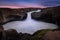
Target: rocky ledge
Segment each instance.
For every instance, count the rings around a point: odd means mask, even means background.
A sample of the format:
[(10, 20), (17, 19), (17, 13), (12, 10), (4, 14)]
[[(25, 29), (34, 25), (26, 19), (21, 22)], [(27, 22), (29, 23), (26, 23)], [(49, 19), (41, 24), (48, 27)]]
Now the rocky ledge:
[[(21, 9), (14, 9), (4, 8), (0, 8), (0, 24), (2, 24), (13, 21), (21, 21), (26, 19), (27, 17), (27, 13)], [(21, 12), (21, 10), (22, 10), (22, 11)]]
[(60, 6), (56, 6), (58, 7), (50, 7), (41, 9), (41, 12), (37, 12), (39, 13), (35, 12), (31, 14), (32, 19), (42, 21), (50, 23), (57, 24), (59, 27), (60, 25)]

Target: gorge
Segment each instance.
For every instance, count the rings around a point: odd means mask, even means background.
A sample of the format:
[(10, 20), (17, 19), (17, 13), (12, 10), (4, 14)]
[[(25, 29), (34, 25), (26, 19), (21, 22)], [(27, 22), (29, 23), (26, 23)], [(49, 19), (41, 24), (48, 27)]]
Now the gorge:
[(4, 29), (5, 30), (12, 29), (16, 29), (18, 33), (19, 32), (32, 34), (38, 30), (45, 29), (54, 29), (58, 28), (58, 26), (54, 24), (50, 23), (48, 23), (40, 21), (34, 20), (31, 18), (31, 14), (34, 12), (40, 12), (42, 10), (37, 10), (33, 11), (27, 12), (27, 16), (26, 20), (22, 21), (14, 21), (7, 23), (3, 25)]

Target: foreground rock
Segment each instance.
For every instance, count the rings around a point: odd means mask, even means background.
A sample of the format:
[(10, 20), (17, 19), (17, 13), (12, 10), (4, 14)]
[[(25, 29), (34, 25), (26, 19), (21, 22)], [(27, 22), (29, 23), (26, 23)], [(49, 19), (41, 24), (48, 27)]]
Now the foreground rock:
[(19, 39), (22, 40), (31, 40), (31, 36), (32, 37), (30, 34), (26, 33), (19, 33)]
[(6, 40), (6, 35), (4, 31), (4, 29), (2, 25), (0, 25), (0, 40)]
[(6, 35), (6, 40), (18, 40), (18, 35), (17, 31), (13, 29), (10, 29), (5, 31)]
[(2, 39), (3, 35), (3, 33), (2, 35), (4, 28), (3, 30), (3, 26), (0, 25), (0, 40)]
[(42, 29), (44, 30), (39, 30), (35, 32), (32, 36), (32, 39), (35, 40), (42, 40), (42, 38), (45, 34), (46, 33), (49, 31), (53, 31), (50, 29)]
[(43, 38), (45, 40), (60, 40), (60, 31), (50, 31), (46, 33)]
[(6, 18), (10, 21), (18, 21), (23, 20), (27, 18), (27, 13), (23, 12), (21, 12), (19, 13), (10, 15)]

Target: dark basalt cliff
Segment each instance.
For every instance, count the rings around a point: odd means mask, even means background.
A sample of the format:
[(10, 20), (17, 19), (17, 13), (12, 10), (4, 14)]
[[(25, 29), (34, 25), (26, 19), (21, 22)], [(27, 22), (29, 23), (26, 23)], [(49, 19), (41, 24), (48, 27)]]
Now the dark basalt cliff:
[(41, 9), (41, 12), (36, 13), (36, 12), (31, 14), (32, 16), (31, 15), (32, 19), (33, 19), (46, 22), (52, 23), (56, 24), (60, 26), (60, 6), (56, 7), (52, 7)]
[(41, 8), (24, 8), (16, 9), (4, 8), (0, 8), (0, 24), (6, 23), (12, 21), (21, 21), (26, 19), (27, 17), (27, 12), (40, 9)]

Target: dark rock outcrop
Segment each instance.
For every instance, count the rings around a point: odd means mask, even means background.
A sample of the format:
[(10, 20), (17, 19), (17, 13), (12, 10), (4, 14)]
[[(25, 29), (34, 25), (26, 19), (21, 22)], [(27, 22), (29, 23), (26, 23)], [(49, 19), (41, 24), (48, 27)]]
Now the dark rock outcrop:
[(59, 9), (60, 11), (60, 6), (56, 7), (53, 7), (41, 9), (41, 12), (37, 13), (36, 12), (31, 14), (32, 15), (32, 19), (33, 19), (46, 22), (56, 24), (59, 26), (60, 26), (60, 13)]
[(10, 30), (5, 30), (6, 36), (6, 40), (18, 40), (18, 34), (16, 30), (14, 29), (8, 29)]
[(27, 18), (27, 14), (23, 12), (18, 13), (20, 14), (14, 14), (7, 16), (7, 19), (10, 21), (18, 21), (23, 20)]
[[(21, 11), (18, 9), (19, 10), (15, 9), (17, 10), (13, 9), (3, 8), (0, 8), (0, 24), (2, 24), (12, 21), (25, 20), (27, 17), (27, 13), (23, 11)], [(21, 10), (22, 10), (22, 9), (21, 8)]]
[(60, 31), (50, 31), (46, 33), (43, 38), (45, 40), (60, 40)]
[(6, 40), (6, 35), (4, 31), (4, 29), (2, 25), (0, 25), (0, 40)]
[(34, 12), (31, 14), (31, 18), (34, 19), (39, 20), (41, 15), (40, 12)]
[(4, 31), (3, 26), (0, 25), (0, 40), (2, 39), (3, 35), (3, 29)]
[(26, 13), (30, 11), (41, 9), (42, 8), (22, 8), (16, 9), (4, 8), (0, 8), (0, 24), (1, 24), (9, 22), (13, 20), (14, 21), (21, 20), (25, 20), (27, 18), (27, 14)]
[(35, 40), (42, 40), (42, 38), (45, 34), (46, 32), (51, 31), (53, 30), (49, 29), (41, 29), (43, 30), (39, 30), (35, 32), (32, 36), (32, 39)]
[(30, 40), (32, 36), (30, 34), (26, 33), (19, 33), (19, 39), (22, 40)]

